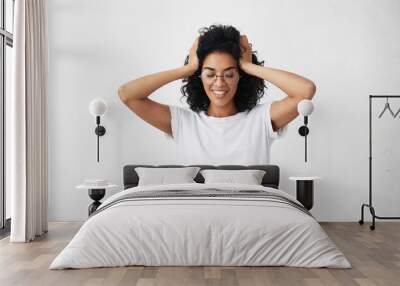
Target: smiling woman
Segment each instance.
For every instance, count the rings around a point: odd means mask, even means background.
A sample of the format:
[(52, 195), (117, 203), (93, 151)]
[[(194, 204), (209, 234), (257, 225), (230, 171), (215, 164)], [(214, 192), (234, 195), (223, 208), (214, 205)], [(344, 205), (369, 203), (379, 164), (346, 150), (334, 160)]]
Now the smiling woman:
[[(240, 64), (242, 59), (253, 63), (262, 66), (265, 62), (259, 62), (256, 55), (251, 50), (250, 45), (246, 41), (246, 37), (242, 35), (233, 26), (220, 26), (212, 25), (211, 27), (201, 29), (199, 40), (195, 42), (194, 49), (196, 49), (196, 53), (191, 52), (184, 63), (198, 68), (194, 74), (183, 80), (185, 84), (180, 91), (187, 97), (187, 101), (192, 111), (206, 111), (209, 116), (222, 117), (231, 115), (251, 109), (256, 106), (259, 100), (264, 94), (265, 85), (263, 79), (246, 73), (241, 69)], [(223, 73), (223, 77), (219, 75)]]
[[(179, 164), (268, 164), (270, 159), (270, 150), (273, 139), (277, 138), (288, 123), (298, 116), (297, 105), (303, 98), (312, 99), (316, 89), (313, 82), (296, 74), (263, 66), (264, 62), (259, 62), (247, 37), (231, 26), (213, 25), (200, 30), (200, 35), (193, 44), (183, 67), (145, 76), (131, 81), (119, 87), (119, 97), (129, 108), (145, 121), (164, 132), (176, 142)], [(153, 101), (148, 98), (155, 90), (168, 83), (183, 78), (181, 90), (190, 108), (188, 109), (172, 105), (166, 105)], [(259, 100), (264, 96), (265, 80), (275, 85), (289, 95), (282, 100), (258, 104)]]
[[(204, 89), (210, 101), (208, 111), (208, 116), (222, 117), (236, 114), (237, 110), (236, 105), (233, 100), (237, 90), (237, 85), (239, 78), (239, 73), (236, 66), (235, 60), (228, 54), (215, 52), (208, 55), (203, 65), (203, 70), (201, 76)], [(222, 69), (222, 76), (218, 76), (219, 70)], [(220, 112), (231, 111), (227, 115)], [(229, 107), (224, 106), (229, 103)]]

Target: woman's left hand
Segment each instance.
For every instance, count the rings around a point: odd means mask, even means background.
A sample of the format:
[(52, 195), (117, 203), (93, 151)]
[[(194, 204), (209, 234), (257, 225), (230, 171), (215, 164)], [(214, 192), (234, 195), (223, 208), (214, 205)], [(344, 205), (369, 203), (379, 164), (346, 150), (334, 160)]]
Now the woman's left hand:
[(246, 63), (252, 63), (252, 47), (249, 43), (246, 35), (242, 35), (241, 37), (240, 35), (240, 44), (242, 52), (241, 57), (239, 61), (239, 64), (241, 68)]

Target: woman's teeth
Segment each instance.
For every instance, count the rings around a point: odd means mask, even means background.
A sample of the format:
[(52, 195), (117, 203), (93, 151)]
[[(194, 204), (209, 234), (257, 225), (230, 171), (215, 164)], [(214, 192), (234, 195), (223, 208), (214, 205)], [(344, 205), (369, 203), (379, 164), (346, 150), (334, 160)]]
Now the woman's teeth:
[(215, 97), (219, 97), (219, 98), (224, 96), (227, 92), (225, 91), (213, 91), (213, 93), (217, 96)]

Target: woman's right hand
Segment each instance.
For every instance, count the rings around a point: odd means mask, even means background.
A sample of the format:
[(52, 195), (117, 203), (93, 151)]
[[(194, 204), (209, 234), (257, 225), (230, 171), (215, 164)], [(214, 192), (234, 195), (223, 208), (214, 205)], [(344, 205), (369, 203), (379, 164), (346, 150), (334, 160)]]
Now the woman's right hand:
[(191, 48), (189, 53), (189, 57), (187, 67), (189, 69), (190, 75), (194, 74), (197, 70), (199, 66), (199, 62), (196, 51), (197, 52), (199, 37), (197, 37)]

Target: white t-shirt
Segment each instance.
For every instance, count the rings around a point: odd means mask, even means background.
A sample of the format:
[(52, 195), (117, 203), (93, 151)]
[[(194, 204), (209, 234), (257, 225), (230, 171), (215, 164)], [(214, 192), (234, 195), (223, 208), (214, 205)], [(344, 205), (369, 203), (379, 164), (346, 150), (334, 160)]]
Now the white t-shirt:
[(178, 156), (178, 164), (186, 165), (197, 164), (224, 165), (229, 164), (238, 165), (269, 164), (270, 160), (270, 151), (272, 142), (282, 134), (285, 128), (278, 130), (278, 132), (273, 131), (270, 115), (270, 102), (256, 105), (253, 109), (244, 111), (228, 117), (217, 117), (209, 116), (203, 111), (197, 113), (187, 108), (170, 105), (171, 119), (172, 137), (165, 133), (164, 134), (175, 142)]

